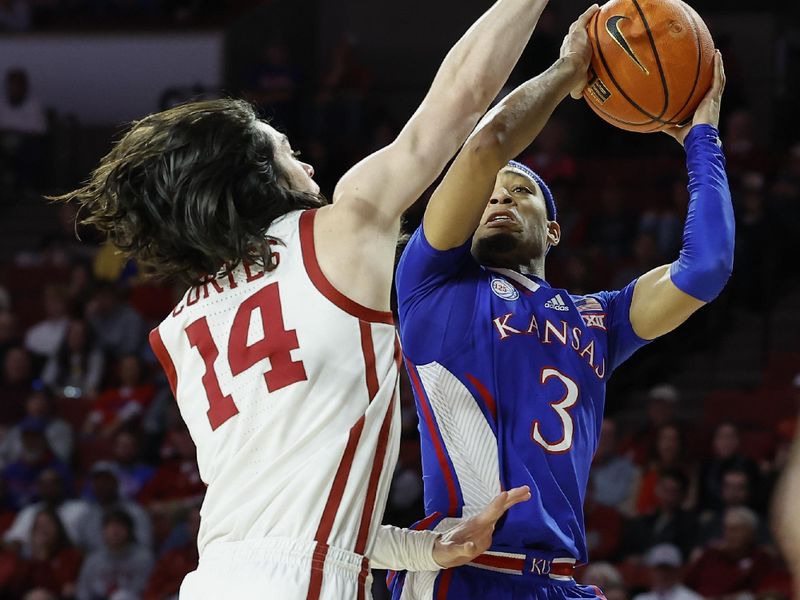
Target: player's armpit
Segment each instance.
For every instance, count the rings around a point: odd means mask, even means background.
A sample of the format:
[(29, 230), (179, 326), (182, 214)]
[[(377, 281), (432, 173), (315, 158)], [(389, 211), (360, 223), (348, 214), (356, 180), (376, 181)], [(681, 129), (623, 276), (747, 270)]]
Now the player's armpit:
[(706, 303), (681, 291), (672, 281), (670, 275), (670, 265), (663, 265), (647, 273), (639, 278), (635, 286), (630, 308), (630, 319), (634, 332), (642, 339), (651, 340), (666, 334), (675, 329)]

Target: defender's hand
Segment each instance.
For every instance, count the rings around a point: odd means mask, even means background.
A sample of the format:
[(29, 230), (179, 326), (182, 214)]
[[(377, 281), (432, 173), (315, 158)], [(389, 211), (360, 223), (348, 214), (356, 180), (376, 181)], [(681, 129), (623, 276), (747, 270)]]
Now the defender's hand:
[(590, 20), (599, 9), (598, 4), (593, 4), (570, 26), (569, 31), (562, 43), (560, 51), (560, 58), (570, 61), (575, 72), (574, 79), (574, 85), (570, 92), (572, 97), (577, 99), (581, 98), (583, 90), (588, 82), (588, 71), (592, 55), (592, 50), (587, 31), (587, 27)]
[(700, 124), (709, 124), (718, 128), (720, 114), (721, 100), (726, 81), (723, 62), (720, 51), (716, 50), (714, 58), (714, 74), (711, 87), (695, 111), (691, 124), (681, 127), (676, 126), (663, 130), (674, 138), (683, 145), (684, 140), (693, 126)]
[(468, 519), (465, 519), (435, 542), (433, 552), (433, 559), (443, 568), (452, 568), (466, 564), (484, 552), (490, 547), (495, 526), (497, 522), (512, 506), (530, 499), (530, 490), (526, 485), (500, 493), (480, 514)]

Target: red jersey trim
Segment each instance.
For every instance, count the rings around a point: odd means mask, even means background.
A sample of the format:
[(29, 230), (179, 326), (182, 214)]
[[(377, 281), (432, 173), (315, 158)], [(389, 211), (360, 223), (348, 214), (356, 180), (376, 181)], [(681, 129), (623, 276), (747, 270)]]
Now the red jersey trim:
[(364, 358), (366, 383), (369, 401), (371, 404), (379, 390), (379, 385), (376, 367), (376, 359), (371, 327), (369, 322), (361, 320), (359, 323), (362, 353)]
[(467, 373), (466, 377), (475, 388), (483, 400), (495, 423), (497, 423), (497, 414), (496, 403), (493, 397), (487, 388), (483, 384), (483, 383), (471, 374)]
[(374, 513), (377, 490), (383, 469), (389, 437), (389, 433), (397, 395), (395, 391), (389, 405), (380, 430), (379, 439), (369, 479), (368, 488), (355, 545), (355, 553), (364, 555), (372, 519)]
[(349, 476), (357, 447), (360, 439), (366, 416), (362, 416), (351, 429), (345, 449), (331, 487), (315, 537), (317, 543), (313, 554), (311, 572), (307, 600), (319, 600), (322, 586), (324, 564), (329, 549), (328, 542)]
[(160, 334), (158, 326), (149, 333), (149, 342), (167, 377), (173, 396), (177, 398), (176, 390), (177, 388), (177, 375), (175, 366)]
[(421, 383), (415, 366), (407, 359), (408, 369), (412, 384), (416, 390), (422, 412), (431, 434), (431, 438), (435, 448), (438, 462), (444, 476), (447, 488), (449, 501), (448, 512), (448, 516), (457, 516), (458, 507), (458, 502), (456, 488), (454, 478), (454, 474), (451, 470), (447, 461), (444, 443), (437, 431), (435, 421), (430, 407), (428, 398)]
[(388, 311), (380, 311), (366, 307), (344, 295), (331, 284), (322, 271), (317, 259), (314, 236), (314, 224), (316, 208), (302, 213), (299, 220), (299, 228), (303, 262), (309, 277), (316, 289), (331, 302), (345, 312), (363, 321), (393, 324), (394, 320), (392, 313)]

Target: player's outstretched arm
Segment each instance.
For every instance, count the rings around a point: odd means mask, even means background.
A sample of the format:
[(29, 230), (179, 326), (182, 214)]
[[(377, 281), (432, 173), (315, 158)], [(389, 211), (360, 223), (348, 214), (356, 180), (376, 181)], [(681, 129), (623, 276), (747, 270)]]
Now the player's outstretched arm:
[(414, 571), (426, 571), (457, 567), (468, 563), (484, 552), (490, 547), (494, 530), (497, 522), (512, 506), (530, 499), (530, 490), (526, 485), (500, 493), (480, 514), (471, 518), (460, 520), (456, 526), (443, 533), (437, 533), (429, 531), (415, 531), (388, 526), (382, 526), (378, 533), (370, 558), (372, 568)]
[(630, 311), (630, 319), (634, 330), (642, 339), (653, 339), (672, 331), (702, 306), (715, 298), (725, 286), (732, 270), (734, 246), (734, 216), (725, 168), (724, 156), (720, 147), (717, 128), (721, 98), (724, 89), (725, 79), (721, 56), (718, 51), (715, 57), (715, 73), (712, 87), (697, 109), (691, 126), (671, 129), (667, 132), (686, 147), (690, 200), (683, 238), (683, 245), (679, 259), (670, 265), (659, 267), (639, 278), (635, 286)]
[(473, 235), (493, 188), (498, 171), (509, 161), (526, 148), (542, 129), (559, 103), (573, 90), (582, 89), (586, 82), (591, 50), (585, 26), (599, 7), (593, 5), (573, 23), (562, 45), (560, 57), (547, 71), (517, 88), (483, 118), (471, 135), (428, 204), (424, 218), (425, 239), (436, 249), (445, 250), (459, 246)]
[(367, 224), (391, 229), (394, 234), (401, 215), (439, 175), (496, 97), (519, 59), (548, 0), (499, 0), (475, 23), (447, 54), (423, 102), (393, 143), (357, 164), (339, 182), (333, 195), (334, 205), (352, 209), (355, 218)]

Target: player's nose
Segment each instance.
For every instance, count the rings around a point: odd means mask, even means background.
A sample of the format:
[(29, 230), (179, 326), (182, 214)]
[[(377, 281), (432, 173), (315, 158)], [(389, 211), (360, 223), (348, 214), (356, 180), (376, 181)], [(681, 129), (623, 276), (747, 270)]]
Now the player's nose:
[(306, 172), (310, 178), (313, 178), (315, 173), (313, 166), (307, 163), (301, 163), (303, 168)]
[(509, 204), (509, 205), (514, 203), (513, 199), (506, 189), (496, 191), (491, 198), (489, 202), (490, 205), (502, 205)]

